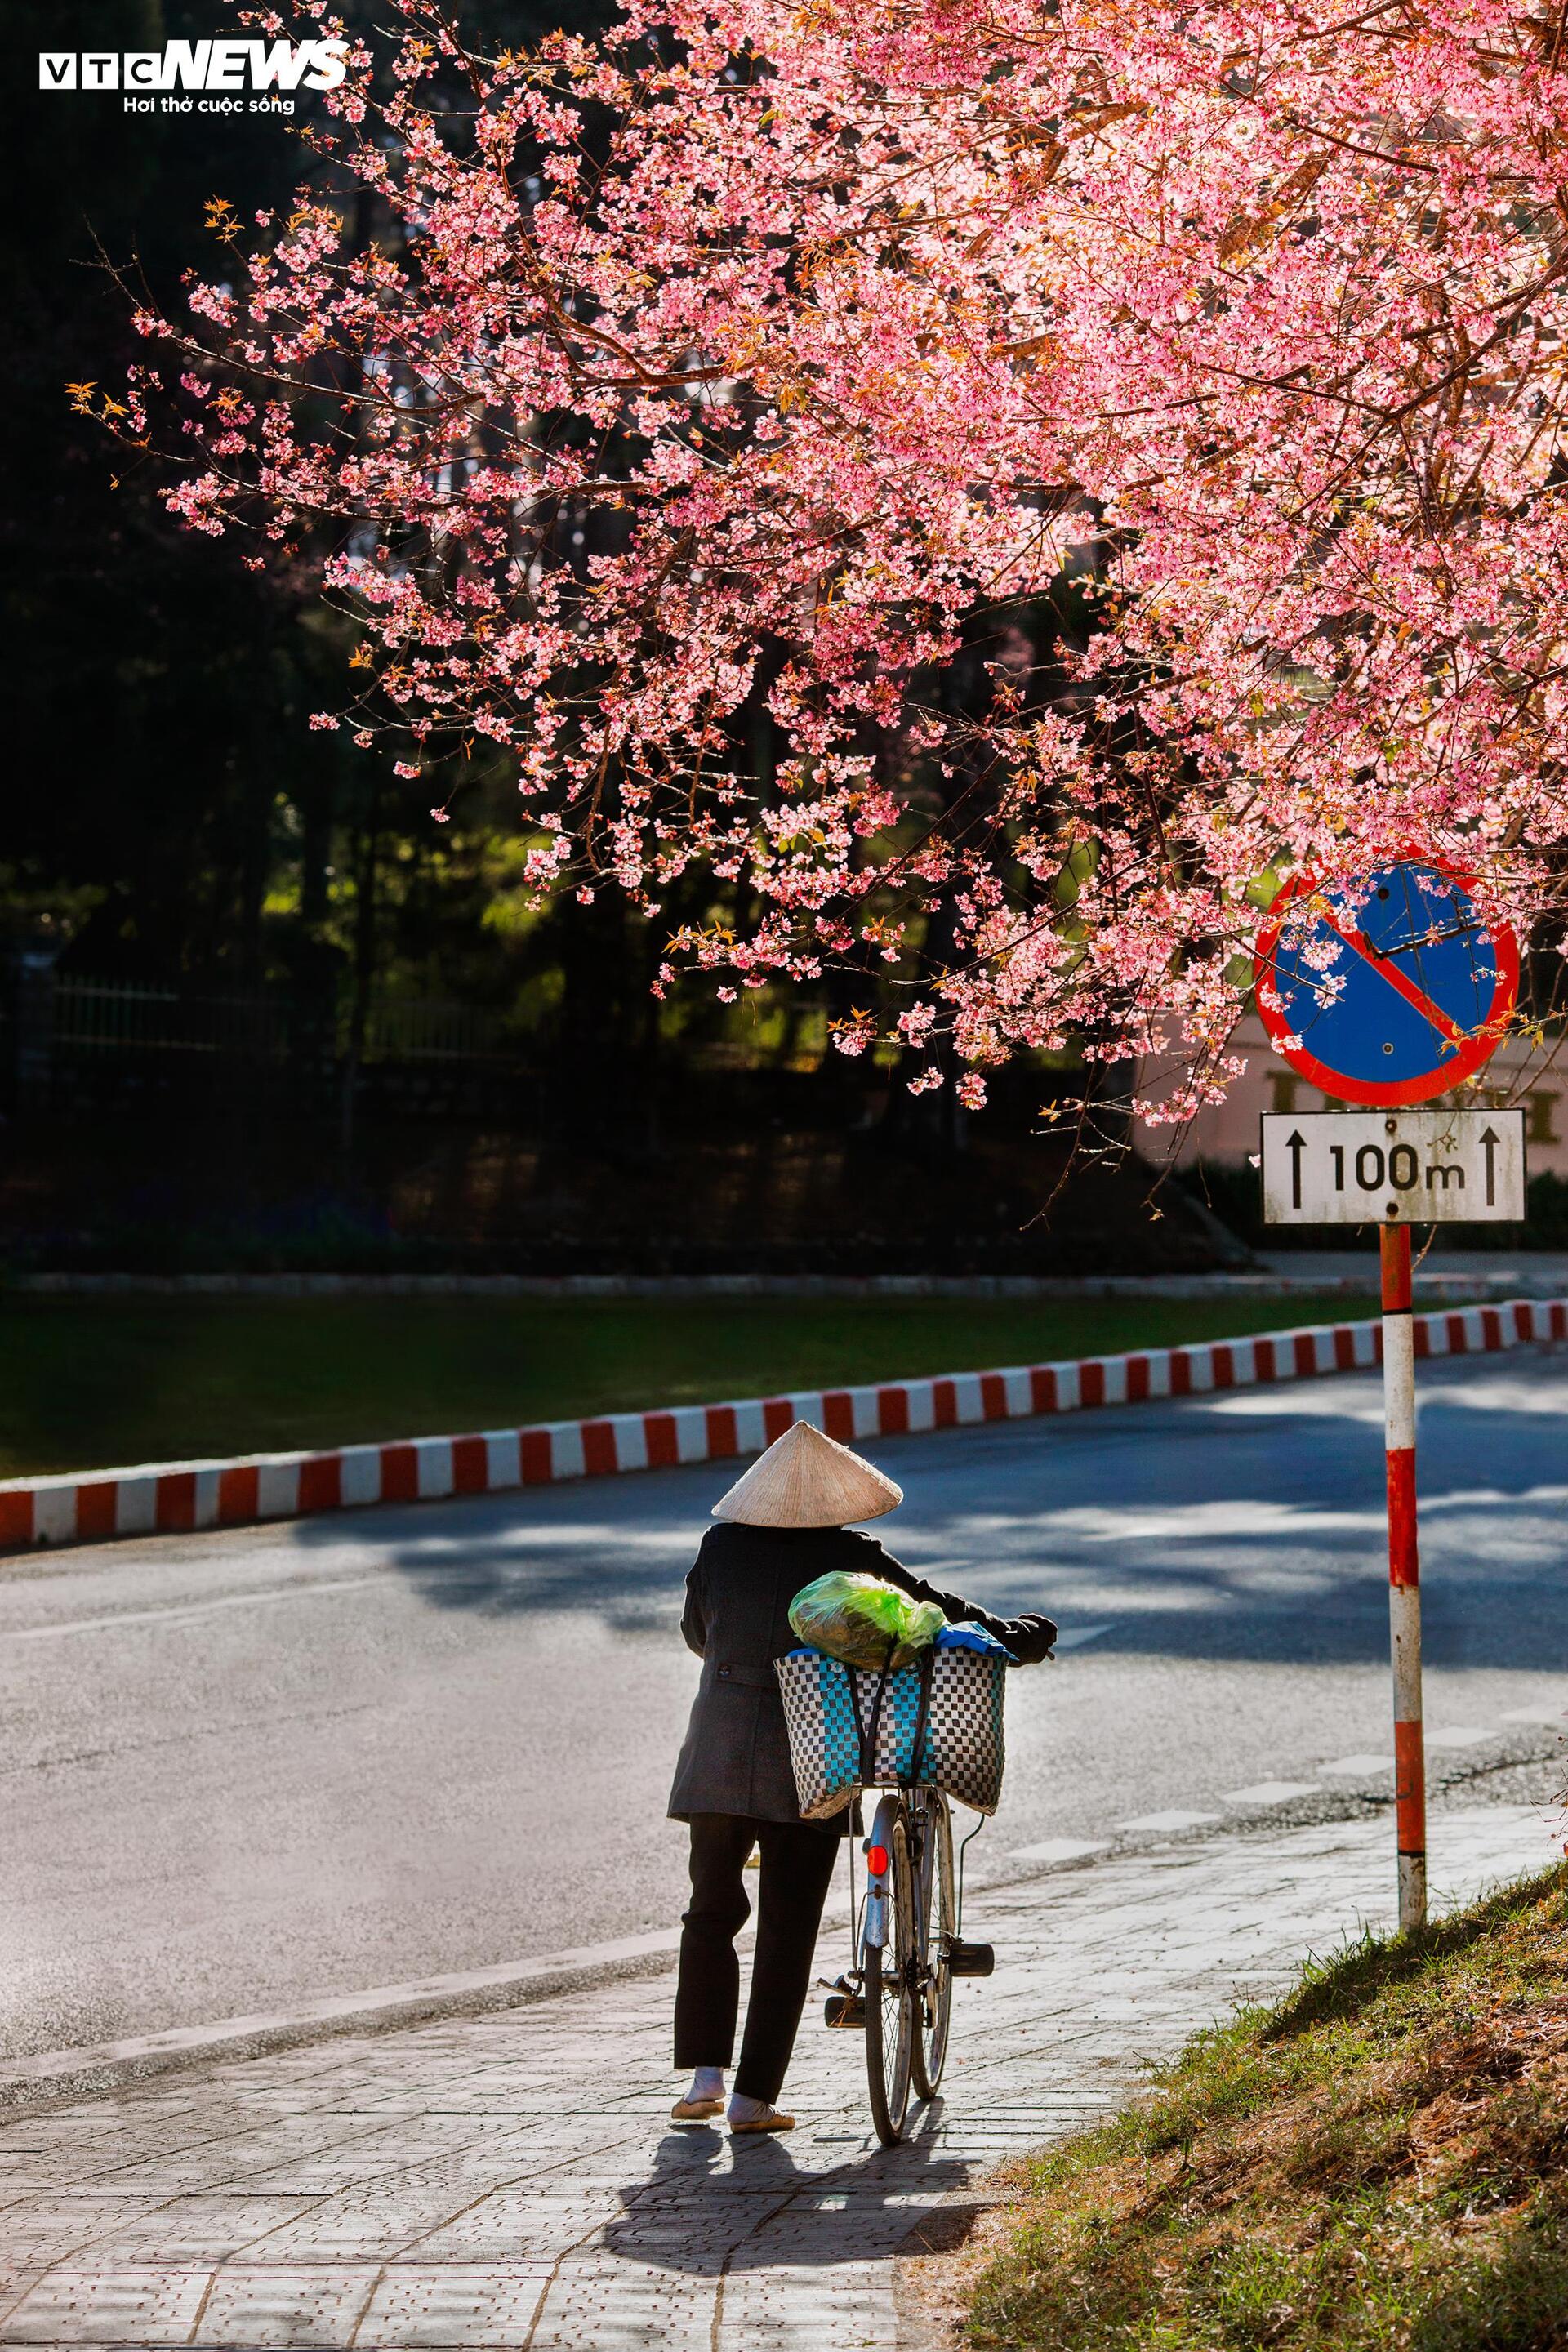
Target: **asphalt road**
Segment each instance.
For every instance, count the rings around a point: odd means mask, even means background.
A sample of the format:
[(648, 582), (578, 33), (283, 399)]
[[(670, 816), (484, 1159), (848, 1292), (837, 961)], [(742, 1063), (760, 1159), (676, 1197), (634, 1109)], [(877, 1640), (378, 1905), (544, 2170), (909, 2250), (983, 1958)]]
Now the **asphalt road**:
[[(123, 1543), (5, 1564), (0, 1580), (0, 2052), (56, 2049), (579, 1946), (673, 1922), (681, 1904), (681, 1832), (663, 1819), (668, 1781), (697, 1673), (676, 1631), (682, 1581), (722, 1474), (710, 1466), (458, 1504), (386, 1508), (269, 1529)], [(1184, 1823), (1127, 1828), (1154, 1814), (1288, 1819), (1388, 1787), (1376, 1761), (1389, 1748), (1379, 1385), (1363, 1376), (884, 1443), (874, 1451), (908, 1489), (905, 1507), (879, 1529), (907, 1559), (1000, 1609), (1044, 1606), (1065, 1628), (1060, 1661), (1013, 1679), (1005, 1807), (973, 1848), (973, 1883), (1042, 1866), (1068, 1844), (1179, 1834)], [(1508, 1759), (1551, 1757), (1568, 1694), (1568, 1355), (1423, 1367), (1420, 1434), (1430, 1720), (1436, 1765), (1518, 1799)]]

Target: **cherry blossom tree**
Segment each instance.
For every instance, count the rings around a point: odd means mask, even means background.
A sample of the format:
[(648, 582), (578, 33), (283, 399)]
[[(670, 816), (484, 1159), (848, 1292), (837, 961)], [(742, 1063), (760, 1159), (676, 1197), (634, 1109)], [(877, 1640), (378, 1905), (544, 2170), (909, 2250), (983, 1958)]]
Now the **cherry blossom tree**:
[[(479, 751), (514, 772), (537, 888), (625, 889), (658, 919), (671, 883), (699, 866), (712, 876), (712, 919), (676, 929), (662, 977), (694, 964), (724, 991), (845, 968), (895, 982), (917, 1090), (942, 1083), (941, 1038), (978, 1105), (988, 1067), (1040, 1046), (1119, 1062), (1176, 1034), (1189, 1074), (1162, 1112), (1176, 1118), (1225, 1090), (1259, 908), (1290, 875), (1353, 876), (1406, 851), (1473, 871), (1485, 906), (1552, 945), (1568, 814), (1568, 477), (1564, 470), (1568, 152), (1563, 10), (1486, 0), (1397, 0), (1363, 8), (1156, 0), (630, 0), (615, 39), (479, 57), (437, 0), (387, 0), (398, 37), (325, 102), (318, 169), (288, 218), (211, 210), (222, 268), (190, 284), (188, 317), (140, 316), (150, 348), (117, 430), (181, 457), (168, 501), (197, 530), (239, 535), (254, 565), (310, 555), (363, 632), (342, 708), (318, 715), (450, 798)], [(835, 1042), (860, 1053), (879, 1030), (851, 992)], [(761, 711), (780, 750), (766, 790), (747, 758)], [(982, 695), (943, 691), (959, 657), (982, 667)]]

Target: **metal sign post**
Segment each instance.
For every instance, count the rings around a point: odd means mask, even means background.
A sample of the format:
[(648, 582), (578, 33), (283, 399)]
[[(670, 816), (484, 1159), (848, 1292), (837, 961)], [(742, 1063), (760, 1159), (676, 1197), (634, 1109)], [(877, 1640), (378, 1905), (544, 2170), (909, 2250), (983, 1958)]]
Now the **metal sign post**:
[(1331, 1098), (1386, 1108), (1262, 1118), (1264, 1215), (1268, 1223), (1379, 1224), (1399, 1928), (1410, 1933), (1426, 1921), (1426, 1798), (1416, 1495), (1411, 1223), (1520, 1220), (1526, 1212), (1523, 1111), (1410, 1110), (1479, 1072), (1500, 1038), (1517, 995), (1519, 952), (1510, 933), (1481, 921), (1461, 877), (1433, 865), (1403, 860), (1354, 881), (1321, 883), (1303, 876), (1280, 893), (1257, 950), (1258, 1008), (1279, 1052)]
[(1418, 1538), (1416, 1517), (1414, 1339), (1410, 1232), (1408, 1226), (1384, 1223), (1380, 1228), (1380, 1253), (1390, 1622), (1394, 1742), (1398, 1918), (1402, 1933), (1423, 1926), (1426, 1916), (1426, 1802)]

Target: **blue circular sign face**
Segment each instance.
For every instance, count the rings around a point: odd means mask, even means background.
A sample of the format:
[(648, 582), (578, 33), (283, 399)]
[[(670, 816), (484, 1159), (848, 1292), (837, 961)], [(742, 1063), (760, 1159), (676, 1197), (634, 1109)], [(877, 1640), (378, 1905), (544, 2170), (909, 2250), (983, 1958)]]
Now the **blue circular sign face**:
[(1414, 1103), (1447, 1091), (1481, 1068), (1500, 1041), (1517, 996), (1520, 954), (1511, 932), (1479, 917), (1463, 876), (1433, 863), (1404, 859), (1352, 880), (1295, 877), (1275, 900), (1256, 952), (1257, 1000), (1260, 1016), (1278, 1051), (1314, 1085), (1333, 1099), (1374, 1106)]

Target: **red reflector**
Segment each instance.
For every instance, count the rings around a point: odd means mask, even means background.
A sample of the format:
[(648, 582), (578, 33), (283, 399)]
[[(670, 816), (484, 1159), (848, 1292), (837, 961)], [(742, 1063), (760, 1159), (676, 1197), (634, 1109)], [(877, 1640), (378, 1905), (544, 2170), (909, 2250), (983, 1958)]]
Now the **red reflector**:
[(870, 1874), (874, 1876), (883, 1876), (888, 1869), (889, 1860), (887, 1849), (880, 1845), (872, 1845), (868, 1852), (868, 1864)]

